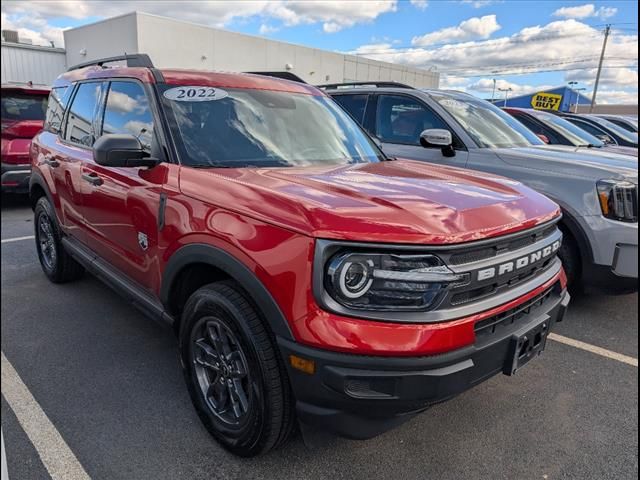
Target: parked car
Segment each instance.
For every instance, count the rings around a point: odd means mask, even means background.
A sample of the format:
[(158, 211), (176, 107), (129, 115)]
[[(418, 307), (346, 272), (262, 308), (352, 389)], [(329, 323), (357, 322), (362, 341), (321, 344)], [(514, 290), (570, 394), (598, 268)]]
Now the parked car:
[(511, 107), (505, 107), (502, 109), (515, 118), (547, 144), (569, 145), (581, 148), (596, 149), (605, 153), (618, 153), (638, 157), (638, 149), (636, 148), (619, 146), (612, 143), (606, 143), (558, 115), (555, 115), (549, 112), (531, 109)]
[(560, 112), (555, 113), (563, 117), (572, 123), (599, 138), (606, 143), (612, 143), (616, 145), (630, 147), (638, 149), (638, 137), (637, 133), (632, 133), (625, 129), (611, 122), (604, 118), (592, 115), (587, 115), (583, 114), (579, 115)]
[(404, 86), (392, 86), (387, 83), (382, 86), (350, 84), (344, 87), (333, 85), (323, 88), (374, 136), (380, 141), (384, 152), (388, 155), (430, 162), (443, 166), (464, 167), (505, 176), (522, 182), (550, 197), (563, 208), (562, 229), (565, 235), (561, 256), (570, 282), (576, 286), (591, 285), (615, 292), (637, 291), (638, 279), (638, 184), (637, 159), (626, 155), (605, 154), (558, 145), (546, 145), (534, 134), (514, 118), (488, 102), (461, 92), (434, 90), (419, 90)]
[(2, 192), (27, 192), (30, 170), (29, 147), (32, 137), (42, 128), (47, 106), (48, 88), (43, 86), (35, 86), (28, 84), (1, 84), (1, 148), (0, 152), (1, 164), (1, 186)]
[(638, 121), (637, 117), (635, 117), (624, 115), (602, 114), (593, 114), (593, 116), (600, 117), (605, 119), (621, 127), (630, 132), (637, 134), (638, 132)]
[(296, 419), (353, 438), (370, 438), (496, 374), (512, 374), (544, 349), (547, 334), (563, 317), (569, 298), (558, 252), (563, 238), (557, 226), (561, 210), (555, 203), (518, 182), (484, 174), (408, 161), (391, 161), (344, 111), (321, 91), (308, 85), (263, 76), (154, 68), (147, 55), (129, 55), (126, 67), (107, 67), (121, 57), (75, 68), (56, 79), (53, 88), (62, 103), (51, 102), (45, 127), (32, 144), (31, 200), (34, 207), (36, 246), (43, 272), (53, 282), (72, 281), (87, 268), (152, 317), (168, 322), (177, 333), (185, 379), (196, 410), (208, 430), (226, 449), (243, 456), (256, 455), (284, 442)]

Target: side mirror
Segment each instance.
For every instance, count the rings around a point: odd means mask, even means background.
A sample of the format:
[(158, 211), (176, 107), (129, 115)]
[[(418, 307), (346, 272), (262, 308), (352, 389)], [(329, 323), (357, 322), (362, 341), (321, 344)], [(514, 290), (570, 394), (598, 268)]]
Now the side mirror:
[(546, 144), (550, 144), (550, 140), (549, 139), (546, 135), (539, 133), (537, 133), (536, 136)]
[(101, 165), (109, 167), (151, 167), (159, 163), (158, 159), (151, 158), (148, 153), (144, 151), (141, 142), (135, 136), (127, 134), (104, 134), (94, 143), (93, 150), (93, 155), (95, 162)]
[(420, 135), (420, 144), (426, 148), (430, 148), (440, 146), (444, 157), (452, 157), (456, 155), (455, 150), (453, 147), (453, 140), (451, 132), (445, 129), (425, 129)]

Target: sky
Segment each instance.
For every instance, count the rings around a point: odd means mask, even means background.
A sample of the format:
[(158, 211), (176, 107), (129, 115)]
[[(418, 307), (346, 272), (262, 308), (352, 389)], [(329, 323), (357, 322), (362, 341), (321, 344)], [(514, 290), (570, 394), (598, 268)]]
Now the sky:
[(611, 25), (599, 90), (597, 96), (598, 103), (638, 103), (638, 2), (634, 0), (615, 1), (527, 0), (354, 0), (190, 1), (45, 0), (24, 1), (2, 0), (2, 29), (18, 29), (22, 38), (31, 38), (35, 44), (63, 45), (63, 30), (136, 10), (307, 46), (346, 53), (437, 71), (441, 74), (441, 87), (466, 91), (484, 98), (491, 98), (496, 85), (495, 96), (501, 98), (504, 89), (511, 88), (510, 96), (562, 86), (573, 80), (589, 97), (593, 87), (606, 24)]

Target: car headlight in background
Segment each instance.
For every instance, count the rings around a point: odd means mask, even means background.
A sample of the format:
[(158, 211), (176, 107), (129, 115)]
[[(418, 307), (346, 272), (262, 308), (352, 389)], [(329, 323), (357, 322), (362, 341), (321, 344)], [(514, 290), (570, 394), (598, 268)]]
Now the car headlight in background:
[(628, 181), (606, 180), (602, 180), (597, 183), (597, 189), (598, 197), (603, 214), (606, 218), (626, 222), (638, 222), (638, 186)]
[(436, 305), (442, 294), (451, 285), (468, 281), (468, 274), (456, 274), (446, 267), (439, 257), (432, 255), (389, 254), (367, 253), (339, 253), (328, 261), (325, 274), (325, 288), (332, 298), (347, 308), (363, 310), (386, 310), (425, 311)]

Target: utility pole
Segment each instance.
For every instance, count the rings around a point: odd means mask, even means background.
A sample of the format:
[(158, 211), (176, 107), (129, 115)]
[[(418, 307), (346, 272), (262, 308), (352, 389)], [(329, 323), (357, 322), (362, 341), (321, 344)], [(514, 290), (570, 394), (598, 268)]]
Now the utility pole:
[(607, 23), (604, 33), (604, 39), (596, 77), (594, 88), (592, 96), (590, 108), (589, 112), (592, 113), (595, 105), (597, 91), (598, 89), (605, 52), (608, 38), (611, 29), (611, 25)]
[(496, 80), (497, 79), (493, 78), (493, 88), (492, 92), (491, 101), (493, 103), (495, 98), (496, 82)]

